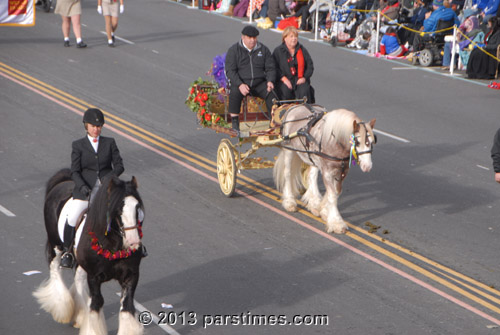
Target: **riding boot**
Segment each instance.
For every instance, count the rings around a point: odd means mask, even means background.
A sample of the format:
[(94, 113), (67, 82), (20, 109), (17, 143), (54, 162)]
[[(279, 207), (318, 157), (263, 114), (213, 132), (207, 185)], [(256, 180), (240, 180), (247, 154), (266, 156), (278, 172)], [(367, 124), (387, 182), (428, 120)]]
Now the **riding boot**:
[(227, 16), (233, 16), (234, 14), (234, 5), (230, 5), (228, 11), (222, 14), (222, 15)]
[(239, 127), (239, 116), (231, 116), (232, 125), (232, 129), (233, 129), (239, 132), (240, 128)]
[(72, 268), (74, 263), (74, 257), (71, 251), (71, 248), (75, 234), (75, 227), (70, 226), (67, 221), (65, 224), (64, 231), (63, 254), (62, 256), (60, 266), (66, 268)]
[(141, 250), (142, 256), (141, 254), (142, 258), (149, 256), (148, 255), (148, 253), (146, 248), (144, 244), (141, 244)]

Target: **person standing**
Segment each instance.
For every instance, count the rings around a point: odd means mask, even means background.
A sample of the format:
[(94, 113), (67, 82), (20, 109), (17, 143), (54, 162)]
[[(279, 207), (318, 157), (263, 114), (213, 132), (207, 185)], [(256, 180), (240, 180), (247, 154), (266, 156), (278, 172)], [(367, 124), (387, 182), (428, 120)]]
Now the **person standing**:
[(70, 41), (69, 37), (70, 33), (70, 25), (72, 24), (73, 28), (73, 32), (76, 38), (77, 48), (84, 48), (88, 46), (82, 41), (81, 28), (80, 18), (81, 14), (81, 4), (80, 0), (58, 0), (55, 8), (54, 13), (61, 15), (62, 21), (62, 30), (64, 38), (64, 47), (70, 47)]
[(491, 157), (493, 161), (493, 166), (495, 174), (495, 181), (500, 184), (500, 129), (498, 129), (494, 137), (492, 149), (491, 147)]
[(61, 267), (72, 268), (74, 263), (74, 257), (71, 251), (71, 247), (75, 234), (75, 228), (78, 219), (83, 211), (88, 208), (91, 199), (97, 191), (104, 177), (111, 175), (120, 176), (124, 170), (123, 162), (114, 138), (100, 136), (104, 120), (103, 114), (99, 109), (91, 108), (84, 112), (83, 121), (86, 132), (86, 136), (72, 143), (71, 164), (71, 177), (75, 184), (71, 198), (68, 203), (69, 209), (65, 224), (63, 235), (63, 254), (61, 260)]
[(119, 14), (123, 14), (124, 10), (124, 5), (123, 0), (118, 1), (116, 0), (98, 0), (97, 12), (103, 15), (105, 19), (105, 25), (108, 42), (108, 47), (114, 47), (115, 39), (114, 32), (116, 31), (118, 24), (118, 20)]
[(233, 45), (229, 48), (226, 55), (225, 70), (230, 86), (228, 110), (231, 116), (233, 129), (239, 131), (239, 115), (242, 101), (244, 97), (248, 95), (257, 96), (265, 99), (268, 112), (270, 114), (272, 106), (273, 94), (270, 94), (274, 87), (274, 83), (276, 79), (276, 72), (274, 59), (269, 49), (257, 40), (259, 33), (258, 29), (253, 26), (245, 26), (241, 32), (242, 36), (240, 41)]
[(307, 103), (314, 103), (314, 98), (311, 92), (310, 80), (314, 70), (313, 61), (307, 50), (298, 41), (298, 29), (292, 26), (287, 26), (282, 33), (282, 43), (274, 49), (273, 56), (277, 65), (277, 88), (280, 99), (286, 100), (307, 98)]

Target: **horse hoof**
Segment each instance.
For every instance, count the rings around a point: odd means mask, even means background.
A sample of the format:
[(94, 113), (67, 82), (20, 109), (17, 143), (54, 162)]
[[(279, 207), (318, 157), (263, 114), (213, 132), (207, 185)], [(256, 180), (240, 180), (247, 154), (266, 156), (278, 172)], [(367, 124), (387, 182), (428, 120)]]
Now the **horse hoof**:
[(286, 211), (291, 212), (296, 212), (297, 210), (297, 205), (295, 201), (290, 201), (286, 200), (288, 201), (283, 201), (282, 205)]
[(344, 234), (347, 232), (348, 228), (346, 224), (344, 223), (340, 223), (342, 224), (335, 224), (327, 226), (327, 233)]
[(317, 209), (311, 209), (310, 211), (314, 216), (319, 217), (321, 216), (319, 215), (321, 215), (319, 210)]

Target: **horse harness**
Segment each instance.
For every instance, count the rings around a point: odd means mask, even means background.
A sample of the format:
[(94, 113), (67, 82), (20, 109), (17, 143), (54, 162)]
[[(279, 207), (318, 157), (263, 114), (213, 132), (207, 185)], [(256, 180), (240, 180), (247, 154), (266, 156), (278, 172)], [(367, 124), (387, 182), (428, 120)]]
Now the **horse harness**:
[[(373, 150), (373, 142), (370, 146), (370, 149), (357, 153), (356, 148), (359, 144), (359, 136), (351, 135), (352, 141), (354, 141), (353, 148), (348, 157), (342, 158), (329, 155), (321, 151), (321, 145), (322, 139), (318, 142), (310, 133), (310, 131), (323, 117), (327, 113), (325, 109), (318, 106), (312, 106), (306, 103), (300, 105), (294, 106), (285, 111), (282, 111), (280, 117), (285, 121), (282, 122), (280, 132), (283, 133), (283, 128), (285, 123), (309, 120), (306, 125), (299, 129), (295, 134), (282, 136), (284, 141), (288, 141), (297, 136), (305, 137), (305, 143), (302, 141), (305, 150), (298, 149), (283, 145), (282, 148), (302, 153), (306, 153), (312, 165), (315, 165), (310, 155), (316, 155), (324, 159), (341, 162), (341, 181), (346, 177), (345, 168), (346, 170), (345, 162), (351, 162), (351, 156), (353, 153), (356, 163), (359, 156), (366, 154), (371, 154)], [(311, 114), (305, 118), (288, 121), (286, 121), (286, 116), (289, 112), (299, 106), (304, 106), (309, 110)], [(311, 142), (315, 143), (318, 147), (319, 150), (315, 151), (311, 150), (307, 150)], [(364, 126), (366, 134), (369, 134), (364, 121), (357, 124)], [(330, 134), (335, 138), (335, 134)], [(376, 144), (376, 135), (374, 141)]]

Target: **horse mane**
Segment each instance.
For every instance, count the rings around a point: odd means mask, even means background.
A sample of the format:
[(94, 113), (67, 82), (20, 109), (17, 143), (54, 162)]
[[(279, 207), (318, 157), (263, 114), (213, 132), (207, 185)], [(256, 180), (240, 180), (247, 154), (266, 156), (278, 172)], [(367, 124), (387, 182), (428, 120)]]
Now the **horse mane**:
[(344, 144), (349, 143), (351, 134), (353, 134), (353, 121), (355, 120), (359, 122), (361, 121), (354, 112), (344, 109), (337, 109), (329, 112), (324, 116), (325, 124), (323, 128), (322, 133), (323, 138), (328, 138), (332, 135), (334, 135), (337, 142)]
[(46, 185), (45, 197), (48, 197), (47, 196), (54, 187), (59, 184), (66, 181), (72, 181), (71, 174), (71, 170), (68, 168), (63, 168), (54, 174), (48, 181)]
[(114, 224), (114, 218), (121, 215), (125, 197), (131, 195), (137, 199), (142, 209), (143, 207), (143, 203), (136, 188), (131, 181), (124, 181), (115, 176), (109, 176), (104, 178), (103, 182), (93, 200), (88, 213), (87, 221), (92, 223), (91, 226), (92, 231), (99, 235), (104, 234), (107, 224), (108, 218)]

